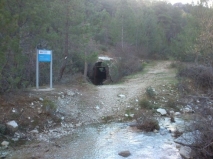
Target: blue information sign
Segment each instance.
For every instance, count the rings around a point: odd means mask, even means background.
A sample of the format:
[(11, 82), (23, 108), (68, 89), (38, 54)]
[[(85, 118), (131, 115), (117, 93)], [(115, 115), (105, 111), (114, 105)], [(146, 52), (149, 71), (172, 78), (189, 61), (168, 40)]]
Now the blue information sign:
[(52, 55), (52, 51), (50, 50), (38, 50), (38, 61), (41, 62), (51, 62), (52, 58), (51, 59)]
[(36, 55), (37, 53), (36, 64), (36, 89), (39, 89), (39, 62), (49, 62), (50, 64), (50, 87), (52, 90), (52, 67), (53, 63), (52, 58), (52, 50), (37, 50)]

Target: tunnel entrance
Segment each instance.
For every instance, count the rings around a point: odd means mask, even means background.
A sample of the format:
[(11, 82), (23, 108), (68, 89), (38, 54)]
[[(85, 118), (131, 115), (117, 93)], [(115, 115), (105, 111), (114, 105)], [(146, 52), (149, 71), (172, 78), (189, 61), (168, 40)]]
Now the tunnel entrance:
[(113, 59), (109, 57), (105, 56), (99, 56), (98, 59), (99, 60), (95, 62), (95, 65), (94, 63), (92, 64), (93, 63), (88, 64), (87, 75), (88, 79), (95, 85), (102, 85), (104, 84), (113, 82), (111, 77), (110, 74), (110, 69), (112, 65), (113, 61)]
[(105, 80), (107, 79), (109, 72), (109, 71), (108, 67), (103, 65), (103, 62), (99, 62), (95, 63), (95, 64), (93, 68), (93, 73), (92, 77), (93, 76), (92, 80), (93, 84), (98, 85), (102, 85)]

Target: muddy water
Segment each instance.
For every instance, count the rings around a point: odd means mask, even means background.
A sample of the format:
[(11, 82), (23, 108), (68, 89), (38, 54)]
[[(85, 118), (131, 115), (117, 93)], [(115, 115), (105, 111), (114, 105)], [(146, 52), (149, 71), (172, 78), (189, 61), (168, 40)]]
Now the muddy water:
[[(127, 159), (182, 159), (177, 148), (176, 150), (176, 145), (173, 141), (171, 135), (166, 128), (173, 129), (171, 128), (176, 127), (176, 123), (173, 125), (169, 124), (168, 120), (163, 119), (163, 122), (161, 122), (161, 130), (157, 133), (151, 132), (147, 133), (140, 131), (133, 127), (130, 127), (128, 123), (118, 123), (102, 124), (90, 125), (80, 128), (73, 134), (53, 141), (46, 146), (42, 146), (44, 142), (30, 148), (27, 146), (23, 149), (13, 152), (11, 158), (22, 158), (22, 159), (26, 158), (59, 159), (122, 159), (123, 157), (118, 155), (119, 152), (127, 150), (132, 154)], [(51, 143), (58, 143), (59, 146)]]

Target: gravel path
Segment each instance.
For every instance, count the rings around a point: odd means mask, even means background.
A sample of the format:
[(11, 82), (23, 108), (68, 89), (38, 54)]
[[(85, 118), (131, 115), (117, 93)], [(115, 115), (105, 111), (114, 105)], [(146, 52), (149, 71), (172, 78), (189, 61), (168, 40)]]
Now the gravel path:
[(159, 61), (152, 65), (148, 65), (143, 72), (129, 77), (126, 77), (123, 82), (119, 84), (105, 85), (100, 86), (96, 87), (96, 93), (94, 93), (95, 97), (93, 97), (94, 101), (92, 102), (95, 111), (91, 112), (93, 114), (89, 114), (98, 121), (101, 117), (106, 116), (123, 116), (125, 112), (126, 109), (137, 106), (138, 104), (138, 100), (143, 96), (145, 92), (147, 87), (152, 86), (162, 85), (168, 82), (167, 79), (171, 77), (175, 77), (175, 73), (174, 70), (169, 67), (171, 63), (170, 61)]

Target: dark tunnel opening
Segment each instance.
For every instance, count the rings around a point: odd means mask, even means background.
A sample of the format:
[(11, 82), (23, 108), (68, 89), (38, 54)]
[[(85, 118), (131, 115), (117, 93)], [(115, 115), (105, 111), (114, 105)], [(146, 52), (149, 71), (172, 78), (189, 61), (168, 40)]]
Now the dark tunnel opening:
[(88, 76), (91, 81), (94, 85), (103, 85), (104, 81), (107, 81), (105, 80), (110, 79), (111, 83), (112, 81), (109, 74), (109, 69), (108, 65), (103, 62), (99, 62), (101, 61), (97, 62), (90, 68), (90, 69), (88, 73)]
[(103, 85), (103, 83), (107, 78), (108, 71), (108, 67), (104, 66), (103, 67), (103, 62), (99, 62), (95, 63), (95, 64), (92, 70), (92, 81), (94, 85)]

